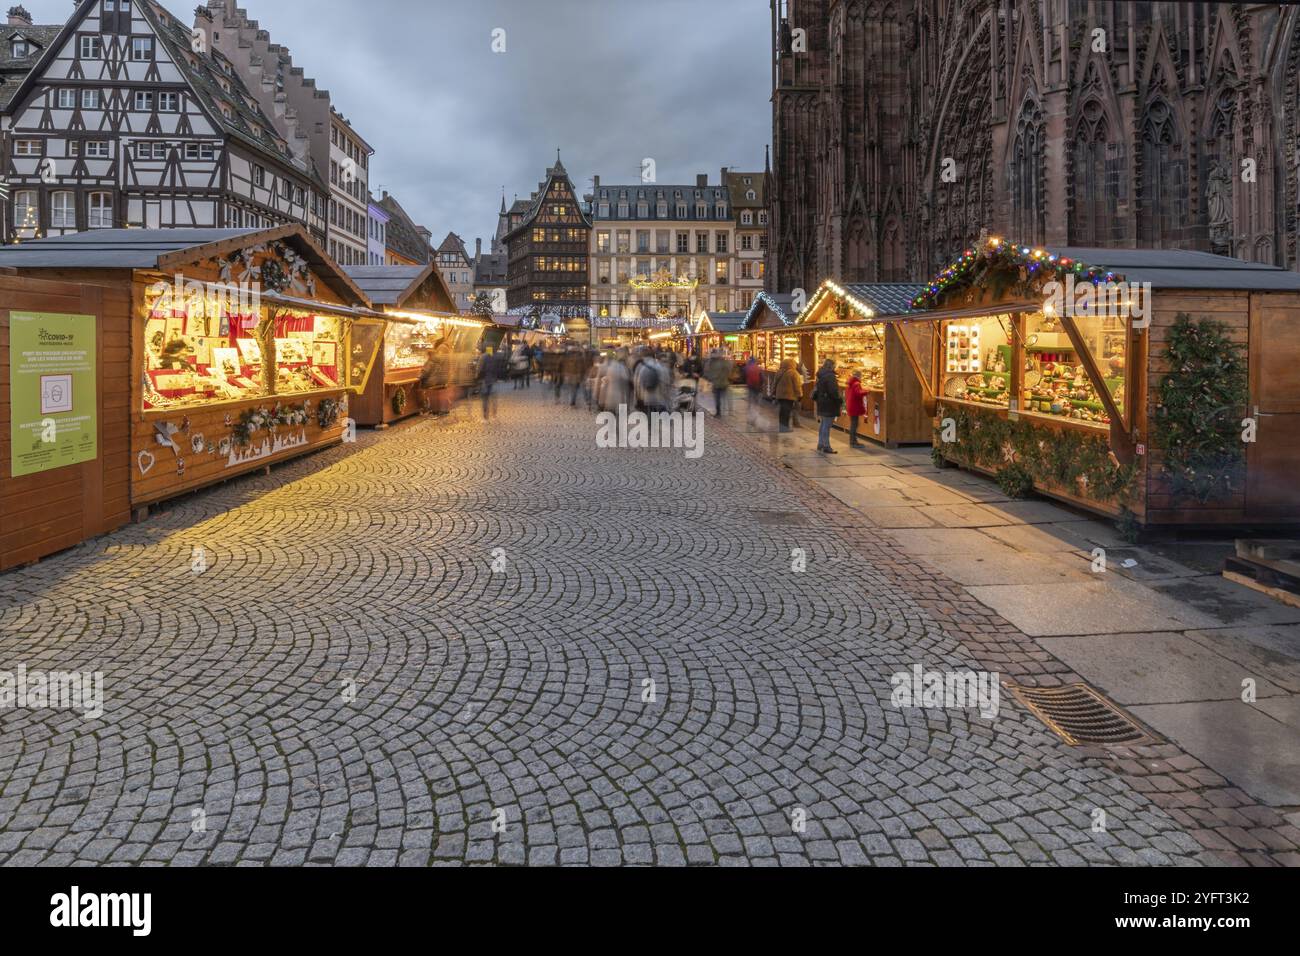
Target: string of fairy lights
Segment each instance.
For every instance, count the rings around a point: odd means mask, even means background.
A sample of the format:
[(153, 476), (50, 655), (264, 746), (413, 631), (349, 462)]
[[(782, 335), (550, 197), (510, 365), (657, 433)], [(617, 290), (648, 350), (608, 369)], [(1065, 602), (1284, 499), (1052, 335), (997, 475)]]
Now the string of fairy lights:
[(1114, 282), (1118, 277), (1115, 273), (1090, 266), (1069, 257), (1058, 256), (1043, 249), (1019, 245), (993, 236), (980, 246), (967, 249), (958, 260), (933, 278), (922, 293), (911, 302), (912, 309), (927, 310), (938, 307), (949, 294), (969, 285), (979, 272), (991, 269), (1025, 269), (1027, 277), (1046, 276), (1062, 280), (1068, 275), (1073, 275), (1076, 281), (1089, 281), (1095, 284)]

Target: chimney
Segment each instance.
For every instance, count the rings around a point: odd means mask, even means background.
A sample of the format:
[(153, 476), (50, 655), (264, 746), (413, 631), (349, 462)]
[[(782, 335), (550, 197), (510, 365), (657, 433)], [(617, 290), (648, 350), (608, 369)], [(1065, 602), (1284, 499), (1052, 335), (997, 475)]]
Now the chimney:
[(10, 8), (8, 11), (8, 19), (7, 24), (10, 26), (20, 26), (20, 25), (33, 26), (33, 21), (31, 15), (23, 6), (19, 5)]
[(476, 242), (475, 259), (479, 259), (482, 255), (482, 238), (476, 238)]
[(599, 190), (600, 184), (600, 176), (596, 174), (593, 178), (594, 188)]
[(697, 188), (705, 188), (708, 184), (708, 178), (707, 174), (698, 174), (696, 178)]

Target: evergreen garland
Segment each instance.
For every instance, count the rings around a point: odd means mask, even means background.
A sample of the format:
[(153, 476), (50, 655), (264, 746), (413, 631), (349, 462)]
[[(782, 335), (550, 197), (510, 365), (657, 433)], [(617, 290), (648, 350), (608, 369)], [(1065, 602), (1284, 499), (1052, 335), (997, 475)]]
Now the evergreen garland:
[[(968, 467), (977, 467), (994, 474), (1009, 497), (1024, 497), (1035, 486), (1048, 490), (1055, 489), (1083, 499), (1108, 504), (1125, 504), (1132, 499), (1140, 469), (1136, 463), (1121, 465), (1112, 453), (1108, 434), (1089, 435), (1074, 429), (1047, 429), (1022, 419), (1013, 421), (994, 412), (940, 404), (934, 444), (937, 453)], [(951, 418), (956, 422), (957, 441), (951, 445), (942, 443), (942, 419)]]
[(1244, 347), (1232, 341), (1226, 325), (1208, 318), (1195, 323), (1186, 313), (1180, 313), (1169, 333), (1165, 354), (1169, 371), (1161, 381), (1156, 398), (1153, 438), (1164, 454), (1163, 473), (1170, 478), (1174, 496), (1203, 504), (1229, 497), (1243, 488), (1246, 452), (1242, 436), (1242, 423), (1249, 398), (1248, 369)]

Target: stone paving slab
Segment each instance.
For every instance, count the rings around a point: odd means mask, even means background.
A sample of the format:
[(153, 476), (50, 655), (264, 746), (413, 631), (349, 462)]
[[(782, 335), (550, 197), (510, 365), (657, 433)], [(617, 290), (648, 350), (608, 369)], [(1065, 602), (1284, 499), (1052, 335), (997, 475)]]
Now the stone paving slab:
[(1250, 673), (1259, 674), (1291, 693), (1300, 693), (1300, 625), (1266, 625), (1262, 626), (1227, 628), (1187, 632), (1185, 636), (1190, 640), (1200, 644), (1217, 654), (1242, 666)]
[(1028, 635), (1035, 637), (1126, 633), (1136, 631), (1176, 631), (1214, 626), (1215, 619), (1166, 598), (1153, 598), (1144, 586), (1118, 578), (1098, 575), (1096, 580), (1045, 584), (979, 586), (968, 588), (971, 595), (994, 610)]
[(1254, 679), (1256, 694), (1261, 697), (1287, 694), (1286, 689), (1272, 683), (1255, 671), (1246, 668), (1179, 633), (1124, 633), (1040, 639), (1042, 646), (1079, 672), (1089, 674), (1091, 680), (1117, 702), (1123, 705), (1215, 700), (1240, 700), (1244, 679)]
[(952, 581), (965, 586), (986, 585), (1049, 584), (1090, 581), (1092, 576), (1087, 570), (1087, 565), (1080, 562), (1077, 568), (1057, 560), (1045, 561), (1040, 556), (1020, 554), (1003, 549), (997, 549), (992, 553), (929, 554), (925, 557), (926, 563), (936, 568)]
[[(1206, 702), (1133, 706), (1132, 712), (1162, 734), (1197, 753), (1209, 766), (1257, 799), (1271, 805), (1292, 807), (1300, 805), (1300, 751), (1296, 747), (1296, 727), (1280, 721), (1260, 707), (1236, 701), (1224, 702)], [(1294, 698), (1282, 698), (1290, 706), (1294, 706)]]

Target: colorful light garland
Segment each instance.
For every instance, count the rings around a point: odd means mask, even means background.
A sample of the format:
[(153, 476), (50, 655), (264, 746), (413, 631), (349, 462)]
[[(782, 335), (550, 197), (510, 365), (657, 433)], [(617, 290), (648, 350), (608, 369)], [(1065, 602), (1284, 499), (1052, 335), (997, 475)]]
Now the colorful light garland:
[(912, 308), (922, 310), (934, 309), (941, 305), (948, 295), (971, 284), (980, 272), (1001, 269), (1025, 270), (1027, 279), (1035, 278), (1064, 280), (1066, 276), (1073, 275), (1076, 281), (1089, 281), (1095, 284), (1117, 281), (1120, 277), (1115, 273), (1097, 268), (1067, 257), (1059, 257), (1043, 249), (1017, 245), (995, 237), (989, 239), (982, 247), (967, 249), (959, 260), (933, 278), (922, 293), (911, 302)]

